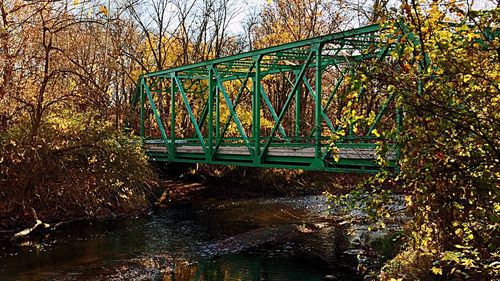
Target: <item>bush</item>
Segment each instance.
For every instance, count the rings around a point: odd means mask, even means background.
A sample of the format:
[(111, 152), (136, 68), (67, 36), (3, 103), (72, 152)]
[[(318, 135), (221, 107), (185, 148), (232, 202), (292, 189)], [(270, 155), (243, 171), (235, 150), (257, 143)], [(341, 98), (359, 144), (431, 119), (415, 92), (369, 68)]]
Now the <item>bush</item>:
[(0, 147), (2, 152), (0, 160), (0, 217), (4, 227), (17, 227), (32, 223), (32, 209), (44, 221), (79, 218), (83, 217), (90, 218), (104, 217), (123, 212), (136, 212), (144, 209), (147, 205), (147, 195), (153, 182), (153, 175), (146, 157), (137, 138), (116, 129), (110, 124), (85, 115), (66, 112), (57, 116), (49, 116), (35, 135), (28, 134), (29, 125), (21, 123), (14, 126), (0, 136)]

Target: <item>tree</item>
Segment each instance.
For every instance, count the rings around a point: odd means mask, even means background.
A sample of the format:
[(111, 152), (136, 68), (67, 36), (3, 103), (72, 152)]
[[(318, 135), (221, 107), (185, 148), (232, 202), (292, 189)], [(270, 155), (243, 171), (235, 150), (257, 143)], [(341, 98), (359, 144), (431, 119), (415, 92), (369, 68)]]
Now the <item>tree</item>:
[[(121, 132), (119, 110), (126, 101), (126, 87), (131, 88), (123, 72), (135, 68), (120, 54), (123, 44), (117, 39), (128, 31), (134, 39), (135, 30), (124, 22), (121, 30), (113, 28), (109, 20), (109, 10), (103, 6), (75, 7), (66, 1), (2, 2), (0, 4), (1, 21), (0, 90), (1, 94), (0, 107), (1, 122), (0, 139), (0, 226), (17, 227), (30, 221), (28, 210), (35, 209), (34, 216), (44, 220), (61, 219), (67, 216), (80, 217), (110, 214), (113, 209), (141, 209), (145, 203), (144, 195), (151, 175), (145, 156), (136, 143), (127, 135)], [(112, 116), (115, 117), (115, 129), (111, 124)]]
[(333, 2), (321, 0), (297, 0), (289, 1), (277, 0), (269, 3), (263, 7), (260, 13), (260, 20), (257, 26), (253, 30), (253, 37), (256, 41), (252, 44), (256, 49), (303, 39), (330, 33), (341, 30), (343, 19), (341, 11), (337, 9)]
[[(396, 48), (391, 52), (392, 59), (384, 63), (365, 65), (357, 78), (361, 81), (378, 81), (380, 87), (385, 87), (396, 93), (397, 105), (403, 113), (403, 129), (398, 142), (401, 148), (400, 173), (395, 179), (386, 174), (376, 176), (377, 182), (371, 184), (376, 185), (385, 178), (386, 182), (395, 181), (404, 191), (409, 213), (413, 218), (408, 226), (405, 247), (393, 260), (387, 263), (379, 277), (384, 280), (394, 279), (417, 280), (453, 279), (488, 280), (499, 278), (499, 220), (500, 148), (499, 82), (500, 64), (499, 52), (500, 38), (496, 25), (499, 20), (500, 10), (475, 11), (459, 2), (433, 1), (425, 5), (415, 1), (403, 1), (400, 14), (394, 15), (398, 19), (387, 24), (386, 43), (395, 44)], [(384, 190), (376, 189), (371, 195), (376, 198)], [(388, 135), (395, 133), (387, 131), (381, 134)]]

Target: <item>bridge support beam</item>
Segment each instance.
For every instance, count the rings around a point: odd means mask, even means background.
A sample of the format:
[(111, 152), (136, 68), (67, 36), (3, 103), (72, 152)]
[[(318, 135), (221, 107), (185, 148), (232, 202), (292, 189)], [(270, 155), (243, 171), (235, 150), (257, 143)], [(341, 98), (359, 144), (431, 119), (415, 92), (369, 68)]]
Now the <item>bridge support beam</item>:
[(255, 76), (253, 80), (252, 106), (253, 117), (252, 118), (252, 124), (253, 150), (253, 164), (260, 164), (262, 155), (261, 154), (260, 141), (261, 143), (261, 127), (260, 123), (261, 101), (261, 80), (261, 72), (260, 74), (261, 67), (260, 65), (262, 56), (258, 55), (253, 57), (253, 59), (255, 66)]
[[(299, 141), (300, 133), (300, 129), (301, 109), (301, 90), (300, 92), (301, 87), (298, 87), (296, 92), (295, 95), (295, 118), (294, 122), (295, 122), (294, 126), (295, 132), (295, 141)], [(296, 70), (294, 73), (295, 78), (296, 76), (297, 78), (299, 74)]]
[(143, 140), (145, 139), (145, 103), (144, 105), (145, 100), (144, 93), (144, 87), (143, 78), (141, 77), (137, 86), (139, 90), (140, 100), (140, 135)]
[(213, 154), (214, 144), (214, 139), (213, 141), (214, 133), (213, 119), (214, 99), (214, 90), (213, 71), (212, 67), (214, 66), (211, 65), (207, 66), (208, 72), (208, 129), (208, 153), (206, 156), (206, 160), (209, 164), (212, 161), (214, 153)]
[(168, 157), (171, 162), (175, 159), (175, 155), (176, 151), (175, 144), (176, 137), (175, 136), (176, 111), (175, 102), (176, 102), (175, 93), (175, 82), (174, 77), (175, 73), (174, 72), (171, 76), (170, 81), (170, 99), (171, 97), (170, 104), (171, 108), (170, 109), (170, 137), (169, 150)]
[[(322, 123), (322, 104), (321, 106), (322, 98), (322, 73), (321, 62), (322, 56), (321, 58), (322, 47), (321, 43), (314, 46), (316, 55), (315, 60), (316, 64), (315, 85), (316, 96), (315, 94), (315, 126), (314, 124), (315, 130), (315, 160), (318, 164), (322, 164), (321, 151), (321, 145)], [(320, 159), (321, 163), (317, 162)]]

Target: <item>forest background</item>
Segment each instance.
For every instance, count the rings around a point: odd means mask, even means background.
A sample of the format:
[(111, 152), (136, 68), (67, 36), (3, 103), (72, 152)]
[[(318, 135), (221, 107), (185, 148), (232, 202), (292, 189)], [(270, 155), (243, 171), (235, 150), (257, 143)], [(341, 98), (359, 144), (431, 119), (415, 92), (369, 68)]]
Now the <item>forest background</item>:
[[(494, 36), (499, 20), (498, 2), (442, 1), (425, 1), (273, 0), (256, 5), (234, 0), (198, 0), (36, 1), (0, 0), (0, 224), (4, 230), (28, 226), (35, 218), (48, 221), (79, 217), (105, 217), (115, 213), (135, 212), (147, 208), (154, 175), (134, 133), (123, 129), (131, 117), (130, 99), (140, 74), (302, 39), (374, 23), (386, 24), (392, 32), (400, 32), (396, 20), (403, 19), (417, 39), (399, 44), (391, 62), (378, 65), (365, 65), (359, 77), (351, 77), (358, 87), (383, 87), (396, 92), (405, 115), (405, 132), (399, 141), (402, 147), (401, 172), (396, 178), (386, 173), (379, 174), (363, 185), (363, 190), (375, 195), (369, 205), (381, 215), (389, 215), (382, 209), (386, 191), (379, 187), (394, 181), (404, 191), (409, 214), (415, 219), (406, 227), (405, 245), (397, 256), (386, 264), (377, 277), (381, 279), (485, 279), (498, 278), (500, 264), (498, 251), (500, 159), (500, 99), (499, 38)], [(269, 94), (273, 103), (280, 104), (290, 86), (284, 79), (275, 81)], [(235, 20), (241, 20), (239, 31), (234, 31)], [(454, 22), (454, 29), (442, 22)]]

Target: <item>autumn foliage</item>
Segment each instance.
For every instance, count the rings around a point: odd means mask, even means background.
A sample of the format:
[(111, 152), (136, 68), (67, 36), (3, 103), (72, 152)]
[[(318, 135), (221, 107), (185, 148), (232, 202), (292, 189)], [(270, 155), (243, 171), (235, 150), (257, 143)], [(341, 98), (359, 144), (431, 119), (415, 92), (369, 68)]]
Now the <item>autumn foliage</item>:
[(130, 59), (116, 56), (127, 48), (123, 41), (111, 41), (112, 36), (120, 37), (131, 31), (130, 25), (123, 23), (111, 31), (103, 29), (99, 21), (104, 15), (102, 11), (92, 17), (86, 17), (60, 2), (44, 1), (31, 2), (21, 1), (1, 1), (0, 52), (0, 192), (0, 227), (10, 229), (32, 224), (35, 216), (46, 222), (84, 217), (92, 218), (139, 211), (147, 207), (147, 196), (152, 178), (152, 172), (138, 140), (133, 138), (130, 132), (123, 131), (129, 91), (134, 85), (125, 77), (134, 70)]
[(500, 61), (499, 57), (500, 39), (498, 31), (499, 10), (483, 11), (473, 11), (458, 2), (434, 1), (425, 5), (412, 1), (403, 1), (400, 12), (394, 14), (394, 20), (384, 21), (388, 38), (396, 34), (398, 38), (391, 41), (397, 46), (391, 51), (391, 59), (384, 63), (365, 65), (359, 75), (378, 82), (382, 87), (391, 87), (397, 95), (397, 105), (403, 113), (403, 129), (398, 143), (401, 147), (400, 174), (396, 177), (383, 173), (376, 176), (370, 184), (373, 194), (371, 198), (379, 199), (387, 190), (373, 187), (393, 182), (405, 196), (408, 213), (412, 218), (406, 229), (405, 247), (395, 258), (387, 263), (378, 277), (383, 280), (493, 280), (499, 276), (499, 234), (500, 134)]
[[(284, 0), (268, 1), (257, 14), (252, 14), (245, 20), (241, 36), (230, 36), (226, 30), (235, 12), (229, 8), (232, 1), (150, 1), (151, 13), (145, 15), (139, 6), (119, 1), (112, 7), (85, 1), (0, 1), (0, 227), (15, 227), (32, 222), (32, 209), (43, 220), (80, 217), (98, 217), (145, 208), (153, 174), (134, 132), (123, 129), (138, 122), (129, 105), (139, 74), (296, 40), (344, 29), (348, 26), (377, 22), (385, 27), (384, 42), (393, 45), (387, 59), (369, 61), (348, 77), (353, 93), (363, 88), (369, 93), (395, 97), (396, 106), (403, 116), (401, 133), (392, 128), (373, 132), (390, 138), (399, 134), (398, 144), (400, 149), (399, 175), (383, 170), (362, 187), (368, 190), (374, 215), (391, 216), (382, 206), (390, 200), (389, 189), (393, 187), (404, 196), (408, 213), (413, 219), (406, 225), (403, 249), (374, 276), (383, 280), (494, 280), (499, 278), (500, 260), (499, 246), (500, 122), (500, 63), (499, 8), (478, 12), (459, 1), (400, 1), (389, 10), (389, 1), (373, 1), (373, 5), (355, 5), (354, 1)], [(286, 78), (264, 80), (273, 106), (281, 104), (290, 87)], [(351, 94), (352, 102), (339, 122), (369, 123), (374, 116), (358, 116), (363, 110)], [(250, 114), (241, 108), (244, 124), (249, 126)], [(312, 107), (301, 112), (305, 119), (313, 115)], [(300, 98), (307, 104), (307, 96), (304, 90)], [(222, 117), (230, 115), (226, 108), (222, 108)], [(168, 110), (167, 106), (158, 108), (161, 114)], [(263, 116), (265, 126), (271, 116)], [(179, 122), (189, 123), (185, 115)]]

